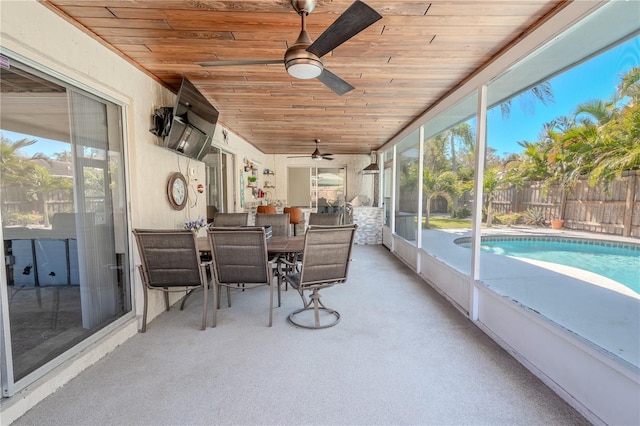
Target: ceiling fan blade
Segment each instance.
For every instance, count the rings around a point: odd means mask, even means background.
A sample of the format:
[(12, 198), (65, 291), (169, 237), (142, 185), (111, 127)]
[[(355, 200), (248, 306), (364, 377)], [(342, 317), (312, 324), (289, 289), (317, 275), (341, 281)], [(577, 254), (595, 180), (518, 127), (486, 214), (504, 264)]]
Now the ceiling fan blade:
[(275, 60), (260, 60), (238, 61), (224, 61), (202, 62), (197, 62), (197, 64), (203, 67), (231, 66), (261, 65), (276, 64), (283, 64), (285, 60), (281, 59)]
[(314, 54), (320, 58), (383, 17), (362, 1), (355, 1), (350, 7), (327, 28), (306, 50)]
[(321, 74), (316, 78), (319, 80), (333, 91), (340, 96), (356, 88), (350, 84), (331, 72), (324, 68)]
[(333, 158), (323, 156), (322, 159), (330, 161), (332, 161), (335, 159)]
[(286, 158), (309, 158), (312, 156), (308, 155), (304, 155), (300, 156), (289, 156)]

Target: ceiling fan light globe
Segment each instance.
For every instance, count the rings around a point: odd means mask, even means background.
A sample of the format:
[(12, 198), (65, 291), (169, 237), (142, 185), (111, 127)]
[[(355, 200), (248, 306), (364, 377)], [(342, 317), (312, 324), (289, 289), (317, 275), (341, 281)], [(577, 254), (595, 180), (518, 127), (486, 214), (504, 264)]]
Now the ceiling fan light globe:
[(292, 77), (300, 79), (310, 79), (318, 77), (322, 72), (323, 68), (321, 64), (316, 61), (312, 59), (306, 58), (301, 58), (292, 60), (286, 63), (286, 67), (287, 71)]

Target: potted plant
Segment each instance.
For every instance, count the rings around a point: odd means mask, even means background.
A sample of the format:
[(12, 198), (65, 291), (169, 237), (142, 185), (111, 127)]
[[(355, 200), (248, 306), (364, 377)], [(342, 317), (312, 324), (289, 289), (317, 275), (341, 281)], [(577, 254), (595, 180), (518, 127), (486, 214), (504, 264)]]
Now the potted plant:
[(563, 228), (564, 224), (564, 220), (562, 219), (553, 219), (550, 221), (551, 227), (551, 229), (559, 229)]
[(256, 186), (257, 178), (256, 176), (249, 175), (247, 179), (248, 179), (248, 186), (250, 187), (254, 187)]
[(201, 217), (196, 218), (198, 219), (185, 221), (183, 228), (188, 229), (197, 234), (199, 230), (204, 228), (208, 225), (205, 219)]

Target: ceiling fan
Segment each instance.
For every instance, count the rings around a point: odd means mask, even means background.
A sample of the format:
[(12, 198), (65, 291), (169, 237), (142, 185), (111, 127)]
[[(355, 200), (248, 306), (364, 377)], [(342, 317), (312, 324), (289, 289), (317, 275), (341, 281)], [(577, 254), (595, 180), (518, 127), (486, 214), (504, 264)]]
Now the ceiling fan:
[(353, 86), (325, 68), (320, 58), (348, 40), (383, 17), (364, 2), (357, 0), (338, 18), (313, 42), (306, 31), (306, 17), (314, 9), (317, 0), (291, 0), (292, 6), (301, 18), (301, 31), (295, 43), (288, 48), (283, 59), (265, 60), (231, 61), (197, 62), (200, 66), (207, 67), (276, 64), (284, 63), (287, 73), (296, 78), (303, 79), (316, 78), (337, 94), (342, 95), (354, 89)]
[(286, 158), (310, 158), (317, 161), (324, 160), (331, 160), (335, 159), (331, 157), (334, 155), (330, 153), (320, 153), (319, 149), (318, 148), (318, 144), (320, 141), (320, 139), (315, 139), (316, 148), (315, 149), (313, 153), (309, 156), (310, 155), (298, 156), (290, 156)]

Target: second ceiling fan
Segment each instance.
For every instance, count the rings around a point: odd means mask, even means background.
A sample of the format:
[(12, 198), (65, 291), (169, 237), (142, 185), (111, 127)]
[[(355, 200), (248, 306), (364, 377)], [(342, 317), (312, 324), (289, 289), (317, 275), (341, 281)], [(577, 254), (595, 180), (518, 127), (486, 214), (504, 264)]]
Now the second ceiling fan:
[(315, 139), (315, 141), (316, 147), (314, 151), (311, 155), (297, 156), (290, 156), (286, 158), (310, 158), (317, 161), (324, 160), (333, 160), (333, 154), (331, 153), (320, 153), (319, 149), (318, 148), (318, 144), (320, 143), (320, 139)]
[(324, 68), (321, 57), (333, 50), (383, 17), (364, 2), (357, 0), (338, 18), (313, 42), (306, 31), (306, 17), (314, 8), (317, 0), (291, 0), (292, 6), (301, 18), (301, 31), (295, 43), (288, 48), (283, 59), (265, 60), (229, 61), (199, 62), (198, 64), (204, 67), (212, 67), (245, 65), (284, 64), (288, 73), (295, 78), (304, 79), (316, 78), (337, 94), (342, 95), (354, 89), (351, 84)]

